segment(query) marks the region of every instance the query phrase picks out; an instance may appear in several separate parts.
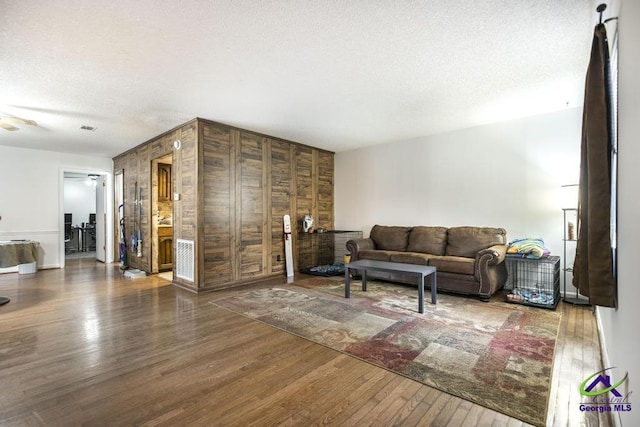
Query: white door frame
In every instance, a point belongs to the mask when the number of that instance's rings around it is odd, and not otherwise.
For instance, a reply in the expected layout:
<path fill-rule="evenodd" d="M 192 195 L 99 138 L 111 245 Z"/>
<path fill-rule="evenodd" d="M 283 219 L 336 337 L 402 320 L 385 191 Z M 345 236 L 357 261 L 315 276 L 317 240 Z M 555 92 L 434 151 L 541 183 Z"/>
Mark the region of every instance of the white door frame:
<path fill-rule="evenodd" d="M 114 245 L 113 232 L 113 175 L 111 171 L 103 171 L 92 169 L 83 169 L 68 167 L 61 167 L 59 170 L 59 231 L 59 262 L 60 268 L 65 268 L 65 253 L 64 230 L 64 172 L 102 175 L 106 184 L 104 190 L 106 194 L 104 208 L 104 212 L 100 213 L 105 219 L 105 236 L 104 240 L 105 244 L 105 262 L 110 263 L 114 262 L 113 253 L 113 243 Z M 99 213 L 96 211 L 96 219 Z"/>
<path fill-rule="evenodd" d="M 96 241 L 96 260 L 102 262 L 106 262 L 106 207 L 107 203 L 106 198 L 107 198 L 106 175 L 99 175 L 96 180 L 96 221 L 95 225 Z"/>

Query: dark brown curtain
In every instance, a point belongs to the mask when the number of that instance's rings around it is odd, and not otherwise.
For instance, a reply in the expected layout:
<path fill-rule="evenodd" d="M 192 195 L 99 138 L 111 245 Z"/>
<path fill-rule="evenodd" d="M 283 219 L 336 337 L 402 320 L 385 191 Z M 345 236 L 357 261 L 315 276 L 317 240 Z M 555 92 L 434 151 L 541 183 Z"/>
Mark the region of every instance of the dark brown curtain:
<path fill-rule="evenodd" d="M 578 238 L 574 268 L 573 283 L 581 294 L 588 297 L 591 304 L 609 307 L 616 307 L 616 281 L 614 275 L 614 263 L 611 240 L 611 152 L 612 144 L 611 101 L 609 74 L 609 52 L 605 24 L 599 24 L 595 28 L 590 61 L 586 78 L 582 131 L 581 160 L 579 188 L 578 225 Z"/>

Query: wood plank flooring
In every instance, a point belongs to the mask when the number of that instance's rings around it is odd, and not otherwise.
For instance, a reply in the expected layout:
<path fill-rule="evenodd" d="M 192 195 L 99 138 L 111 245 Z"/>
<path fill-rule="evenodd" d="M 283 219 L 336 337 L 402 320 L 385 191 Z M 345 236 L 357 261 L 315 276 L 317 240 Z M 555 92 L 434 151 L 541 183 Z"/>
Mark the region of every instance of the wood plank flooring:
<path fill-rule="evenodd" d="M 124 279 L 116 265 L 105 265 L 90 259 L 69 260 L 65 269 L 39 271 L 34 275 L 0 274 L 0 295 L 12 298 L 10 303 L 0 307 L 0 426 L 138 425 L 159 426 L 337 425 L 410 426 L 523 426 L 521 422 L 298 337 L 283 332 L 215 306 L 210 301 L 245 291 L 247 287 L 197 295 L 172 286 L 157 275 L 142 279 Z M 595 320 L 590 308 L 559 304 L 563 316 L 555 360 L 547 424 L 554 426 L 612 426 L 606 415 L 580 413 L 578 386 L 585 377 L 602 369 Z M 251 285 L 258 288 L 283 282 L 285 278 Z"/>

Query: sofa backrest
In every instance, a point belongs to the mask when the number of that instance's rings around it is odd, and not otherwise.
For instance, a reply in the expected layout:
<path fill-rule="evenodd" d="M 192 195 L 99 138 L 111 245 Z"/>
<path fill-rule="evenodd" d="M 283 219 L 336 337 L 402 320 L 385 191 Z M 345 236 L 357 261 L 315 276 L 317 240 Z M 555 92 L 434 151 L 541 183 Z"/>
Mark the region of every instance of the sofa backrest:
<path fill-rule="evenodd" d="M 406 251 L 409 238 L 409 234 L 412 228 L 413 227 L 391 226 L 387 226 L 375 225 L 370 232 L 370 238 L 375 242 L 376 249 L 383 250 L 402 251 Z"/>
<path fill-rule="evenodd" d="M 494 245 L 503 244 L 507 244 L 506 230 L 502 228 L 480 227 L 453 227 L 448 229 L 447 234 L 447 238 L 446 255 L 465 257 L 474 257 L 481 250 Z"/>
<path fill-rule="evenodd" d="M 407 252 L 417 252 L 438 255 L 444 255 L 447 242 L 447 227 L 441 227 L 415 226 L 411 231 L 407 248 Z"/>

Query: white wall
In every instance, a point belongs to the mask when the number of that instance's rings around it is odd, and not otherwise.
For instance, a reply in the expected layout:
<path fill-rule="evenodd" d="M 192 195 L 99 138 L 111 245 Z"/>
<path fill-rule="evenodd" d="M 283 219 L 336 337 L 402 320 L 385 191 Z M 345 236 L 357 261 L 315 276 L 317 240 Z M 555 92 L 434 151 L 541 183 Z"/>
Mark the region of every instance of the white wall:
<path fill-rule="evenodd" d="M 472 128 L 408 141 L 337 153 L 335 157 L 336 229 L 362 230 L 366 237 L 374 224 L 395 225 L 488 226 L 505 227 L 510 240 L 520 237 L 542 237 L 553 254 L 562 256 L 563 219 L 560 200 L 560 185 L 578 183 L 582 108 L 569 108 L 560 112 Z M 567 291 L 574 291 L 568 279 Z"/>
<path fill-rule="evenodd" d="M 112 175 L 112 162 L 110 158 L 96 157 L 10 147 L 0 146 L 0 230 L 0 240 L 19 239 L 29 239 L 39 241 L 41 245 L 40 259 L 38 263 L 39 268 L 54 268 L 64 265 L 63 241 L 64 237 L 63 196 L 63 174 L 64 170 L 78 172 L 99 172 Z"/>
<path fill-rule="evenodd" d="M 638 243 L 640 239 L 640 200 L 638 186 L 640 179 L 640 77 L 640 28 L 637 24 L 640 20 L 640 2 L 625 0 L 622 4 L 619 16 L 619 142 L 619 149 L 618 256 L 618 294 L 619 306 L 617 310 L 598 307 L 598 314 L 600 318 L 608 355 L 608 365 L 618 368 L 610 374 L 618 381 L 626 371 L 629 375 L 628 391 L 634 391 L 629 400 L 634 404 L 631 412 L 619 414 L 618 424 L 631 427 L 640 425 L 640 333 L 638 327 L 640 323 L 640 278 L 638 267 Z"/>
<path fill-rule="evenodd" d="M 95 185 L 96 181 L 91 179 L 88 176 L 82 179 L 76 178 L 64 178 L 64 213 L 72 213 L 72 225 L 79 226 L 83 223 L 89 223 L 89 214 L 96 213 L 96 189 Z"/>

